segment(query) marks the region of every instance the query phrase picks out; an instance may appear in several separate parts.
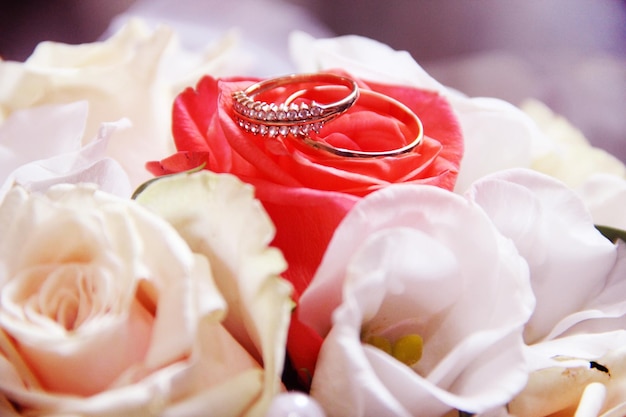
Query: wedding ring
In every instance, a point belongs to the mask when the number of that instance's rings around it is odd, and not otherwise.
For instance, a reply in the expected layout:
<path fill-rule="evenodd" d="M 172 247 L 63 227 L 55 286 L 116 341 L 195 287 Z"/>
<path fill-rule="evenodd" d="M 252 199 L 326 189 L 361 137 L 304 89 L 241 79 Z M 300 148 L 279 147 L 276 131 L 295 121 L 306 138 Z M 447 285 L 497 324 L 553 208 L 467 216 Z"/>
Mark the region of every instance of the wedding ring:
<path fill-rule="evenodd" d="M 301 139 L 308 145 L 317 149 L 320 149 L 338 156 L 354 158 L 369 158 L 395 156 L 409 152 L 415 148 L 422 142 L 424 134 L 423 129 L 423 125 L 420 119 L 412 110 L 402 103 L 386 95 L 370 90 L 361 90 L 358 102 L 360 106 L 371 108 L 378 112 L 394 118 L 399 121 L 406 127 L 403 131 L 407 140 L 407 144 L 401 147 L 389 150 L 375 151 L 364 151 L 347 149 L 333 146 L 316 138 L 311 137 L 311 132 L 306 135 L 299 135 Z"/>
<path fill-rule="evenodd" d="M 355 81 L 350 78 L 330 73 L 321 73 L 317 74 L 294 74 L 270 79 L 255 83 L 244 90 L 236 91 L 232 95 L 236 123 L 245 131 L 271 137 L 276 136 L 303 135 L 310 131 L 318 132 L 324 125 L 349 109 L 355 102 L 359 96 L 359 90 Z M 255 100 L 255 96 L 282 87 L 289 87 L 293 90 L 300 90 L 307 85 L 317 86 L 324 85 L 330 85 L 336 88 L 347 88 L 347 94 L 337 101 L 329 103 L 319 103 L 314 100 L 309 103 L 294 103 L 290 102 L 270 103 L 260 100 Z"/>

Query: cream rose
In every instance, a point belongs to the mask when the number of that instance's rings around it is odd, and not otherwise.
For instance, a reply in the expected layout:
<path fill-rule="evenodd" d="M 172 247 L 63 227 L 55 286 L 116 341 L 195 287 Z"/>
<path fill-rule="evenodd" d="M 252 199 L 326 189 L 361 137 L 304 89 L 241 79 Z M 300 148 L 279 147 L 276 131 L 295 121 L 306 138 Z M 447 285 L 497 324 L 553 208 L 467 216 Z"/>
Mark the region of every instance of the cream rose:
<path fill-rule="evenodd" d="M 281 387 L 280 377 L 284 363 L 285 347 L 292 304 L 290 297 L 291 285 L 278 276 L 287 266 L 279 249 L 267 247 L 274 237 L 275 230 L 273 224 L 259 201 L 255 199 L 252 187 L 227 174 L 218 175 L 205 171 L 190 175 L 176 176 L 160 179 L 140 194 L 137 200 L 142 204 L 169 222 L 187 242 L 192 250 L 209 259 L 215 282 L 229 306 L 224 325 L 264 368 L 264 389 L 260 401 L 265 407 Z"/>
<path fill-rule="evenodd" d="M 552 415 L 556 413 L 562 415 L 574 415 L 578 417 L 623 417 L 626 410 L 626 349 L 622 346 L 592 361 L 579 359 L 576 364 L 573 359 L 564 361 L 564 365 L 540 369 L 530 374 L 528 386 L 508 406 L 508 413 L 501 410 L 500 414 L 493 413 L 491 417 L 509 415 L 513 415 L 517 417 L 539 417 Z"/>
<path fill-rule="evenodd" d="M 592 146 L 582 133 L 561 116 L 557 115 L 542 103 L 534 100 L 528 100 L 521 104 L 521 109 L 531 116 L 546 135 L 547 140 L 545 150 L 533 160 L 532 168 L 559 179 L 577 192 L 591 213 L 595 223 L 601 225 L 626 230 L 626 218 L 623 214 L 623 208 L 626 203 L 626 167 L 622 162 L 604 150 Z"/>
<path fill-rule="evenodd" d="M 24 63 L 0 60 L 0 122 L 15 111 L 45 104 L 58 104 L 86 100 L 89 104 L 89 113 L 82 142 L 86 143 L 96 136 L 101 123 L 128 118 L 133 126 L 116 135 L 107 148 L 107 155 L 117 160 L 127 172 L 134 187 L 151 177 L 144 167 L 146 162 L 163 158 L 172 153 L 173 145 L 170 134 L 171 106 L 176 94 L 203 74 L 209 73 L 220 75 L 235 39 L 225 36 L 204 53 L 190 53 L 179 48 L 174 32 L 164 26 L 151 31 L 141 20 L 130 20 L 109 39 L 91 44 L 71 45 L 53 42 L 42 42 Z M 41 138 L 28 146 L 37 147 Z"/>
<path fill-rule="evenodd" d="M 622 178 L 626 178 L 626 168 L 622 162 L 604 150 L 592 146 L 582 133 L 564 118 L 556 114 L 544 104 L 536 100 L 527 100 L 521 104 L 520 108 L 531 117 L 545 134 L 547 140 L 545 150 L 534 158 L 532 163 L 531 168 L 559 179 L 572 188 L 576 188 L 580 186 L 594 174 L 609 174 Z"/>
<path fill-rule="evenodd" d="M 194 251 L 168 222 L 131 200 L 120 199 L 87 186 L 58 185 L 43 194 L 29 194 L 18 186 L 10 191 L 0 209 L 0 412 L 45 415 L 152 415 L 175 416 L 215 414 L 228 416 L 263 415 L 276 388 L 282 364 L 267 358 L 281 358 L 285 351 L 280 339 L 286 331 L 290 303 L 288 286 L 275 275 L 285 267 L 279 252 L 266 247 L 264 240 L 272 231 L 247 187 L 232 178 L 211 177 L 211 187 L 198 186 L 195 193 L 208 194 L 248 216 L 244 221 L 249 227 L 244 236 L 235 230 L 218 243 L 228 248 L 245 241 L 250 251 L 226 254 L 212 250 L 213 241 L 201 244 L 204 253 L 212 253 L 211 259 Z M 252 300 L 251 305 L 230 307 L 213 280 L 224 272 L 223 265 L 237 262 L 249 273 L 220 279 L 232 279 L 229 298 L 236 297 L 241 286 L 236 280 L 253 277 L 262 289 L 249 297 L 240 293 L 238 300 Z M 240 317 L 245 309 L 249 315 L 276 318 L 269 328 L 239 327 L 232 323 L 248 323 Z M 229 226 L 206 219 L 202 223 L 210 230 Z M 229 221 L 231 228 L 241 221 L 236 216 Z M 183 201 L 186 194 L 179 194 L 175 201 Z M 190 211 L 188 219 L 193 220 L 197 211 Z M 266 341 L 256 349 L 256 340 Z M 158 194 L 151 186 L 147 191 Z"/>

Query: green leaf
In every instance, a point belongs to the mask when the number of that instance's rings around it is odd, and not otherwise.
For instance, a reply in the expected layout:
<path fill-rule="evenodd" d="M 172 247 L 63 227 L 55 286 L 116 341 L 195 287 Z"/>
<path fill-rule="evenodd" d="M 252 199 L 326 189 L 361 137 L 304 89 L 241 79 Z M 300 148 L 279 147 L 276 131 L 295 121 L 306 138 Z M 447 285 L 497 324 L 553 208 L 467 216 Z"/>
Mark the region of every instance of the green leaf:
<path fill-rule="evenodd" d="M 601 234 L 614 243 L 615 243 L 619 240 L 626 242 L 626 231 L 624 230 L 602 225 L 595 225 L 596 229 L 600 231 Z"/>

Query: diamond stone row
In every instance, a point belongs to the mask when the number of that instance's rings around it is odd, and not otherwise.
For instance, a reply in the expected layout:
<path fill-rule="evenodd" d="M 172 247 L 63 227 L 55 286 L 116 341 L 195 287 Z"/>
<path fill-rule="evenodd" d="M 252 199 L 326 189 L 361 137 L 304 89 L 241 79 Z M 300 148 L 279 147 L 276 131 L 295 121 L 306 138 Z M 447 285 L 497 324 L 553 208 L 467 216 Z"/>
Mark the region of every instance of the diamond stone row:
<path fill-rule="evenodd" d="M 246 131 L 251 133 L 269 137 L 286 136 L 290 134 L 294 136 L 307 137 L 310 132 L 314 132 L 318 135 L 325 122 L 314 122 L 301 124 L 285 125 L 286 124 L 281 125 L 257 123 L 241 118 L 235 118 L 239 126 Z"/>
<path fill-rule="evenodd" d="M 254 100 L 249 97 L 244 93 L 240 91 L 233 94 L 234 106 L 234 111 L 240 115 L 242 119 L 246 119 L 253 124 L 264 125 L 282 127 L 284 126 L 293 127 L 294 123 L 300 124 L 305 123 L 313 123 L 322 120 L 326 118 L 325 112 L 323 108 L 315 104 L 310 106 L 305 103 L 298 104 L 292 103 L 289 105 L 282 103 L 278 105 Z"/>

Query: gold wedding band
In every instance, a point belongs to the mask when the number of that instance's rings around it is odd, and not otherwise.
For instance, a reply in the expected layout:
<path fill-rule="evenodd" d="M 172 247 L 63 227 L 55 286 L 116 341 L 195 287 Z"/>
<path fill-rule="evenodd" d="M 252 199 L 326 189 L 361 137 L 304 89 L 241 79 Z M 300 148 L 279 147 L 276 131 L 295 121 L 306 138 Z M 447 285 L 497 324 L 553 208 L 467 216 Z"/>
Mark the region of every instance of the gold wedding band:
<path fill-rule="evenodd" d="M 355 81 L 350 78 L 330 73 L 321 73 L 317 74 L 295 74 L 269 79 L 253 84 L 244 90 L 236 91 L 232 95 L 235 120 L 244 131 L 271 137 L 293 135 L 305 135 L 310 131 L 318 132 L 324 125 L 349 109 L 359 97 L 359 90 Z M 290 85 L 298 87 L 309 84 L 318 85 L 330 85 L 337 88 L 347 87 L 348 91 L 346 96 L 337 101 L 329 103 L 319 103 L 313 100 L 310 104 L 304 103 L 297 104 L 285 102 L 279 103 L 270 103 L 260 100 L 255 100 L 254 97 L 268 91 Z"/>
<path fill-rule="evenodd" d="M 341 157 L 358 158 L 370 158 L 394 156 L 410 152 L 422 142 L 424 135 L 422 121 L 412 110 L 402 103 L 386 95 L 370 90 L 360 90 L 355 81 L 350 78 L 330 73 L 294 74 L 270 79 L 255 83 L 243 90 L 232 93 L 234 117 L 240 128 L 247 132 L 266 137 L 292 137 L 312 147 Z M 324 125 L 349 110 L 357 101 L 361 107 L 370 108 L 377 112 L 396 119 L 406 126 L 403 130 L 407 144 L 401 147 L 382 151 L 364 151 L 347 149 L 333 146 L 316 137 Z M 282 102 L 274 103 L 255 99 L 255 96 L 284 86 L 284 91 L 280 92 L 282 96 L 289 95 Z M 316 102 L 314 98 L 321 91 L 326 91 L 325 98 L 329 93 L 341 95 L 339 100 L 324 104 Z M 344 96 L 345 88 L 349 89 L 348 94 Z"/>
<path fill-rule="evenodd" d="M 363 151 L 347 149 L 334 146 L 311 137 L 310 132 L 306 135 L 300 135 L 301 140 L 309 146 L 343 157 L 358 158 L 372 158 L 394 156 L 400 155 L 409 152 L 418 146 L 422 141 L 424 136 L 423 125 L 420 119 L 412 110 L 402 103 L 386 95 L 370 90 L 361 90 L 358 100 L 358 105 L 365 107 L 369 107 L 379 112 L 396 119 L 406 126 L 405 135 L 408 143 L 404 146 L 390 150 L 376 151 Z M 288 102 L 302 95 L 306 91 L 301 91 L 291 97 Z"/>

